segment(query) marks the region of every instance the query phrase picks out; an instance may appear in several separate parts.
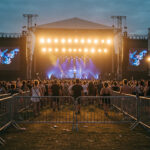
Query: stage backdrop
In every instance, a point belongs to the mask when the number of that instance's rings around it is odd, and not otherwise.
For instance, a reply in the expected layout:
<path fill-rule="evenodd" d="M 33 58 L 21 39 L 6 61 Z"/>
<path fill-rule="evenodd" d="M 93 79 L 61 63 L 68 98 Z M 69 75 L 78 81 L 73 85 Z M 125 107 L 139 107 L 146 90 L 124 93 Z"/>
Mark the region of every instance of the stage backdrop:
<path fill-rule="evenodd" d="M 113 38 L 114 37 L 113 28 L 108 26 L 92 22 L 78 18 L 73 18 L 46 24 L 37 26 L 35 33 L 36 37 L 36 44 L 34 56 L 34 70 L 33 74 L 34 76 L 37 72 L 42 78 L 49 77 L 53 75 L 59 78 L 73 78 L 75 74 L 77 78 L 87 78 L 93 76 L 94 78 L 98 78 L 98 75 L 101 74 L 105 75 L 112 73 L 112 54 L 114 53 Z M 108 39 L 111 39 L 111 44 L 109 45 Z"/>

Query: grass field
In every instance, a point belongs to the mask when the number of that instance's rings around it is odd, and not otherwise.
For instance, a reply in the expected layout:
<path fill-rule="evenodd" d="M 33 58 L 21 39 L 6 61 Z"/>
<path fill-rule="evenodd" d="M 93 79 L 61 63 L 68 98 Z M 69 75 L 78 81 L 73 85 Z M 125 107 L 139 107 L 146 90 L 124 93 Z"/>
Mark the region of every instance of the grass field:
<path fill-rule="evenodd" d="M 8 129 L 2 137 L 7 140 L 7 144 L 5 146 L 1 147 L 0 148 L 2 150 L 108 150 L 112 149 L 123 150 L 149 150 L 150 148 L 150 137 L 142 128 L 138 127 L 133 131 L 129 130 L 129 125 L 116 125 L 106 124 L 102 125 L 86 124 L 80 125 L 79 131 L 77 132 L 72 132 L 72 126 L 70 125 L 58 124 L 56 126 L 53 124 L 28 124 L 22 126 L 26 127 L 26 131 L 17 131 L 16 129 L 12 128 Z"/>
<path fill-rule="evenodd" d="M 54 112 L 50 109 L 43 109 L 40 116 L 33 119 L 33 115 L 31 110 L 26 110 L 21 113 L 19 117 L 24 118 L 27 122 L 30 120 L 37 122 L 40 121 L 47 121 L 50 123 L 44 124 L 40 123 L 30 124 L 22 124 L 21 126 L 27 129 L 24 131 L 19 131 L 12 127 L 7 130 L 1 135 L 7 142 L 6 146 L 1 146 L 0 150 L 112 150 L 110 149 L 119 150 L 150 150 L 150 134 L 141 127 L 138 126 L 135 130 L 131 131 L 129 128 L 131 124 L 79 124 L 79 132 L 72 131 L 72 124 L 53 124 L 49 122 L 54 121 L 71 121 L 73 116 L 72 107 L 64 107 L 60 111 Z M 82 121 L 89 120 L 93 117 L 93 121 L 104 121 L 102 120 L 108 121 L 112 120 L 113 121 L 118 121 L 123 119 L 123 115 L 115 110 L 109 111 L 110 118 L 104 116 L 103 109 L 96 108 L 92 106 L 82 107 L 81 112 L 78 116 L 78 120 Z"/>

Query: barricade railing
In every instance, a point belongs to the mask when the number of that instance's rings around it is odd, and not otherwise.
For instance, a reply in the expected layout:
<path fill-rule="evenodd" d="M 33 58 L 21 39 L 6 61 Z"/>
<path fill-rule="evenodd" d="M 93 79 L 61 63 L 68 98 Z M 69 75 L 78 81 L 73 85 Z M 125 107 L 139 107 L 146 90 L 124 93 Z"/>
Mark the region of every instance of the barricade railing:
<path fill-rule="evenodd" d="M 139 103 L 140 107 L 139 114 L 139 119 L 137 123 L 139 123 L 146 127 L 146 128 L 150 129 L 150 98 L 146 97 L 141 97 L 139 98 L 140 102 L 139 100 L 140 105 Z"/>
<path fill-rule="evenodd" d="M 16 98 L 15 96 L 14 107 L 14 120 L 19 123 L 72 123 L 73 125 L 74 119 L 74 110 L 75 106 L 74 103 L 75 101 L 73 97 L 69 96 L 49 96 L 33 97 L 27 96 L 21 97 L 23 96 L 17 96 Z"/>
<path fill-rule="evenodd" d="M 134 95 L 122 93 L 117 92 L 113 92 L 113 95 L 118 96 L 118 95 L 127 96 L 134 97 L 134 98 L 136 97 L 137 102 L 135 107 L 132 107 L 132 111 L 136 110 L 135 109 L 137 110 L 137 114 L 136 117 L 132 116 L 131 116 L 135 121 L 135 122 L 131 127 L 131 129 L 134 129 L 137 125 L 141 124 L 142 125 L 148 129 L 150 129 L 150 98 L 136 95 L 136 96 Z M 128 114 L 131 115 L 131 114 L 132 113 Z"/>
<path fill-rule="evenodd" d="M 0 99 L 0 134 L 1 132 L 2 131 L 11 125 L 15 126 L 16 128 L 17 126 L 14 121 L 13 118 L 14 120 L 13 115 L 14 115 L 13 111 L 14 107 L 13 109 L 14 101 L 14 96 L 20 95 L 19 93 L 15 94 L 12 96 L 8 96 L 7 94 L 7 97 L 3 98 Z M 5 144 L 5 140 L 3 140 L 0 136 L 0 144 L 3 144 L 1 145 Z M 25 95 L 26 95 L 30 92 L 24 92 L 21 94 L 22 96 Z"/>
<path fill-rule="evenodd" d="M 11 94 L 9 93 L 5 93 L 7 94 L 0 94 L 0 99 L 3 98 L 11 96 Z"/>
<path fill-rule="evenodd" d="M 137 104 L 136 98 L 135 98 L 128 96 L 83 96 L 76 99 L 77 106 L 76 107 L 77 112 L 76 115 L 76 121 L 77 125 L 83 123 L 90 123 L 105 124 L 110 123 L 108 124 L 119 123 L 133 123 L 133 118 L 136 118 L 137 114 L 137 109 L 132 110 L 133 105 L 135 107 Z"/>
<path fill-rule="evenodd" d="M 115 93 L 114 92 L 115 96 L 82 96 L 75 99 L 70 96 L 45 96 L 37 97 L 25 96 L 30 94 L 25 93 L 20 96 L 16 95 L 17 96 L 11 96 L 0 100 L 0 131 L 9 126 L 12 125 L 19 129 L 23 129 L 18 126 L 18 123 L 64 123 L 71 124 L 73 129 L 78 130 L 78 125 L 84 123 L 106 124 L 123 123 L 133 123 L 131 129 L 134 129 L 139 123 L 149 125 L 150 103 L 150 99 L 143 97 L 138 98 L 135 96 L 123 94 Z M 4 140 L 0 137 L 0 143 L 3 144 Z"/>

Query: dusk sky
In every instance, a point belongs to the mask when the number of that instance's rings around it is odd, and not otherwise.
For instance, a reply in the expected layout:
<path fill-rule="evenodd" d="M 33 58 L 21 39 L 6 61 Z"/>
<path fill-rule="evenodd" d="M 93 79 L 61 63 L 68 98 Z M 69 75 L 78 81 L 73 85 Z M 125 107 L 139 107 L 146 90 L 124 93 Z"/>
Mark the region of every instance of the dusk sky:
<path fill-rule="evenodd" d="M 112 26 L 112 21 L 110 17 L 111 16 L 127 16 L 127 24 L 129 33 L 146 34 L 147 34 L 148 27 L 150 27 L 150 0 L 0 0 L 0 21 L 1 19 L 0 28 L 0 32 L 21 32 L 22 28 L 26 23 L 25 19 L 22 16 L 22 14 L 27 13 L 39 14 L 39 18 L 37 20 L 37 24 L 43 24 L 74 17 L 76 17 L 87 20 L 96 22 L 102 24 L 108 25 Z"/>

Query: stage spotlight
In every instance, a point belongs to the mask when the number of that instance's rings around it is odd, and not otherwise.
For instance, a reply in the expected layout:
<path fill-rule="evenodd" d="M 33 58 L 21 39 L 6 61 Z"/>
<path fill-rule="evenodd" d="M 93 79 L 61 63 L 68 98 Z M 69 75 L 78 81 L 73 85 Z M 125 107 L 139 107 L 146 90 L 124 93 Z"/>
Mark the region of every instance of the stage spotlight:
<path fill-rule="evenodd" d="M 93 40 L 89 39 L 87 41 L 90 45 L 92 41 Z"/>
<path fill-rule="evenodd" d="M 94 47 L 93 49 L 92 47 L 91 52 L 94 53 L 95 51 Z"/>
<path fill-rule="evenodd" d="M 147 59 L 148 62 L 150 62 L 150 55 Z"/>
<path fill-rule="evenodd" d="M 78 39 L 77 38 L 73 40 L 75 41 L 73 42 L 78 43 Z"/>
<path fill-rule="evenodd" d="M 88 50 L 87 47 L 86 49 L 85 47 L 84 52 L 86 52 L 87 54 Z"/>
<path fill-rule="evenodd" d="M 52 52 L 52 48 L 49 48 L 48 51 L 51 52 Z"/>
<path fill-rule="evenodd" d="M 101 39 L 101 43 L 104 43 L 106 41 L 102 40 Z"/>
<path fill-rule="evenodd" d="M 47 43 L 51 43 L 51 39 L 48 38 L 47 41 Z"/>
<path fill-rule="evenodd" d="M 72 43 L 72 39 L 69 38 L 68 41 L 68 43 Z"/>
<path fill-rule="evenodd" d="M 70 52 L 72 52 L 72 49 L 70 48 L 67 50 Z"/>
<path fill-rule="evenodd" d="M 101 52 L 103 51 L 100 49 L 98 49 L 99 54 Z"/>
<path fill-rule="evenodd" d="M 40 44 L 41 42 L 42 44 L 46 42 L 45 41 L 44 38 L 41 38 L 40 40 Z"/>
<path fill-rule="evenodd" d="M 53 42 L 58 43 L 58 39 L 57 38 L 53 40 L 55 41 Z"/>
<path fill-rule="evenodd" d="M 78 50 L 74 49 L 72 50 L 75 52 Z"/>
<path fill-rule="evenodd" d="M 66 52 L 66 49 L 64 48 L 62 48 L 62 52 Z"/>
<path fill-rule="evenodd" d="M 46 52 L 46 48 L 42 48 L 42 52 Z"/>
<path fill-rule="evenodd" d="M 77 50 L 80 52 L 82 52 L 82 49 L 80 48 Z"/>
<path fill-rule="evenodd" d="M 64 44 L 66 41 L 67 40 L 63 39 L 60 41 Z"/>
<path fill-rule="evenodd" d="M 95 39 L 94 42 L 94 44 L 97 44 L 98 43 L 98 39 Z"/>
<path fill-rule="evenodd" d="M 104 52 L 105 53 L 109 52 L 108 51 L 105 47 Z"/>
<path fill-rule="evenodd" d="M 84 44 L 85 42 L 85 40 L 83 39 L 81 39 L 81 43 Z"/>
<path fill-rule="evenodd" d="M 58 48 L 55 48 L 55 52 L 58 52 Z"/>
<path fill-rule="evenodd" d="M 109 38 L 107 41 L 107 44 L 111 44 L 111 40 Z"/>

